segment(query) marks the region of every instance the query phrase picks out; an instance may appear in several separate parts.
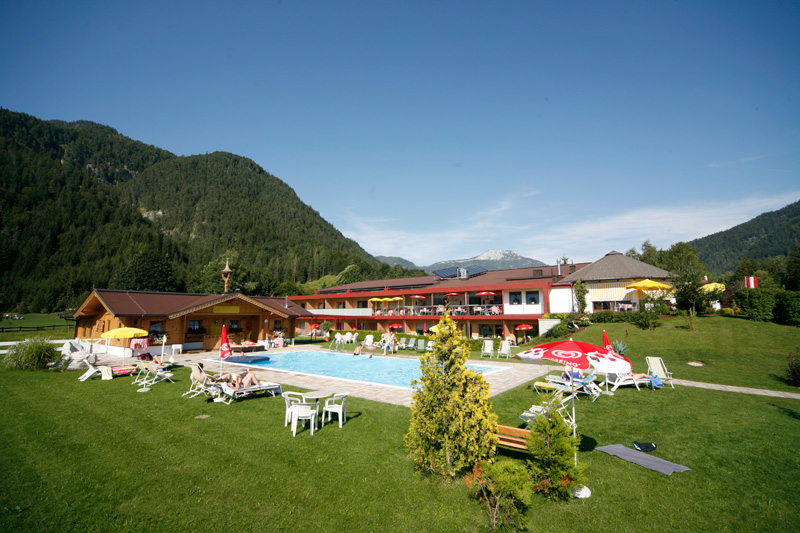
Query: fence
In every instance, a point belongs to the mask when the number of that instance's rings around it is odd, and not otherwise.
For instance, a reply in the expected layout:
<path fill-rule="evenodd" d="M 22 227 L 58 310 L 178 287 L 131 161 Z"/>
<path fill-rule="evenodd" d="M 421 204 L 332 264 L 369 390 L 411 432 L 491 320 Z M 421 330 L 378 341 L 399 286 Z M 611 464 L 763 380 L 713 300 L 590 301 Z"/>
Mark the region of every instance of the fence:
<path fill-rule="evenodd" d="M 4 354 L 8 352 L 7 347 L 13 346 L 19 343 L 25 341 L 7 341 L 5 342 L 0 342 L 0 354 Z M 60 347 L 65 343 L 73 339 L 63 339 L 61 340 L 49 340 L 48 343 L 56 344 Z"/>
<path fill-rule="evenodd" d="M 0 327 L 0 332 L 8 332 L 39 331 L 51 329 L 52 330 L 59 328 L 74 328 L 74 324 L 66 324 L 62 325 L 36 326 L 14 326 Z"/>

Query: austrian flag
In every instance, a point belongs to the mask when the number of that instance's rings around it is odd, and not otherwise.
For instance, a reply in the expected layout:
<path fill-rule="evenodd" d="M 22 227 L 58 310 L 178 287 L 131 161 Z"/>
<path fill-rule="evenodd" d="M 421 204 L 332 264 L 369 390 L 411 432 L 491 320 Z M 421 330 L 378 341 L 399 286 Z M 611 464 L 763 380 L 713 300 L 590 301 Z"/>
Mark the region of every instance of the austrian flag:
<path fill-rule="evenodd" d="M 745 277 L 745 284 L 746 288 L 755 289 L 753 288 L 758 288 L 758 278 L 754 276 L 747 276 L 749 277 Z"/>

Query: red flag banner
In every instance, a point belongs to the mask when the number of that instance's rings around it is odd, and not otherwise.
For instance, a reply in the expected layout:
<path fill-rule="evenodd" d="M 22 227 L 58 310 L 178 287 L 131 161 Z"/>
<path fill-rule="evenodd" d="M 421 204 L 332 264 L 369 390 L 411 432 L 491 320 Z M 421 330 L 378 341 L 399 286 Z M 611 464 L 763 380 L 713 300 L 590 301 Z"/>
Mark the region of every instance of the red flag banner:
<path fill-rule="evenodd" d="M 758 278 L 754 276 L 747 276 L 749 277 L 745 277 L 745 282 L 746 288 L 755 289 L 753 288 L 758 288 Z"/>
<path fill-rule="evenodd" d="M 224 359 L 230 357 L 232 354 L 229 343 L 226 329 L 223 324 L 221 334 L 220 355 L 220 359 Z"/>

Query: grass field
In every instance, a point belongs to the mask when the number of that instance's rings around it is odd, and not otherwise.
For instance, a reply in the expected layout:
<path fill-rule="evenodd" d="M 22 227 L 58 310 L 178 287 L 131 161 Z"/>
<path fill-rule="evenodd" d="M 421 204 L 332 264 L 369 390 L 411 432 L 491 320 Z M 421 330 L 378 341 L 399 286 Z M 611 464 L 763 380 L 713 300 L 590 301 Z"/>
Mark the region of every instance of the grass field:
<path fill-rule="evenodd" d="M 341 430 L 333 423 L 312 436 L 305 430 L 293 438 L 283 423 L 284 407 L 282 398 L 253 398 L 229 406 L 179 397 L 189 386 L 188 369 L 178 369 L 175 384 L 157 384 L 148 394 L 137 393 L 129 378 L 77 382 L 78 373 L 0 371 L 0 467 L 5 481 L 0 486 L 0 530 L 91 531 L 277 530 L 306 531 L 483 531 L 486 515 L 461 482 L 445 483 L 415 473 L 402 444 L 410 416 L 410 409 L 356 398 L 348 399 L 348 422 Z M 535 531 L 710 531 L 723 530 L 794 531 L 800 517 L 800 401 L 677 386 L 658 390 L 622 389 L 593 403 L 583 399 L 576 404 L 579 432 L 584 436 L 578 461 L 584 463 L 592 498 L 556 504 L 537 498 L 528 513 Z M 677 318 L 648 333 L 627 325 L 629 349 L 637 371 L 647 355 L 661 355 L 678 378 L 798 391 L 779 376 L 787 354 L 800 344 L 797 329 L 717 317 L 700 321 L 697 332 L 687 332 Z M 597 446 L 620 443 L 630 446 L 633 440 L 657 443 L 656 456 L 690 467 L 691 471 L 665 476 L 595 450 Z M 500 424 L 519 425 L 518 413 L 539 400 L 531 388 L 522 386 L 492 398 Z M 603 330 L 594 326 L 574 336 L 597 343 Z M 624 338 L 626 324 L 605 325 L 611 338 Z M 501 450 L 500 454 L 525 460 L 525 454 Z M 684 362 L 703 361 L 708 366 L 695 370 Z"/>
<path fill-rule="evenodd" d="M 20 320 L 15 320 L 12 318 L 5 318 L 5 313 L 0 313 L 0 342 L 13 341 L 19 341 L 34 337 L 47 337 L 55 339 L 61 339 L 72 338 L 74 335 L 74 321 L 68 321 L 59 317 L 58 313 L 44 314 L 26 314 L 24 319 Z M 49 327 L 46 330 L 34 332 L 28 331 L 13 331 L 20 327 Z M 13 317 L 14 313 L 9 313 Z"/>

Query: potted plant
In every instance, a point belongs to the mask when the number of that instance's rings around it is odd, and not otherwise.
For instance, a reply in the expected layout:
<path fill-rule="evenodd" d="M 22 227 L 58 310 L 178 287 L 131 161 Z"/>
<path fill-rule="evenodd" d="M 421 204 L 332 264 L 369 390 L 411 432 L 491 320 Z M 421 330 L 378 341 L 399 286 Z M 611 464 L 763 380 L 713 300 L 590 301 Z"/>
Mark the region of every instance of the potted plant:
<path fill-rule="evenodd" d="M 330 341 L 330 331 L 333 325 L 331 322 L 326 320 L 321 324 L 321 328 L 324 332 L 325 337 L 325 341 L 328 342 Z"/>

